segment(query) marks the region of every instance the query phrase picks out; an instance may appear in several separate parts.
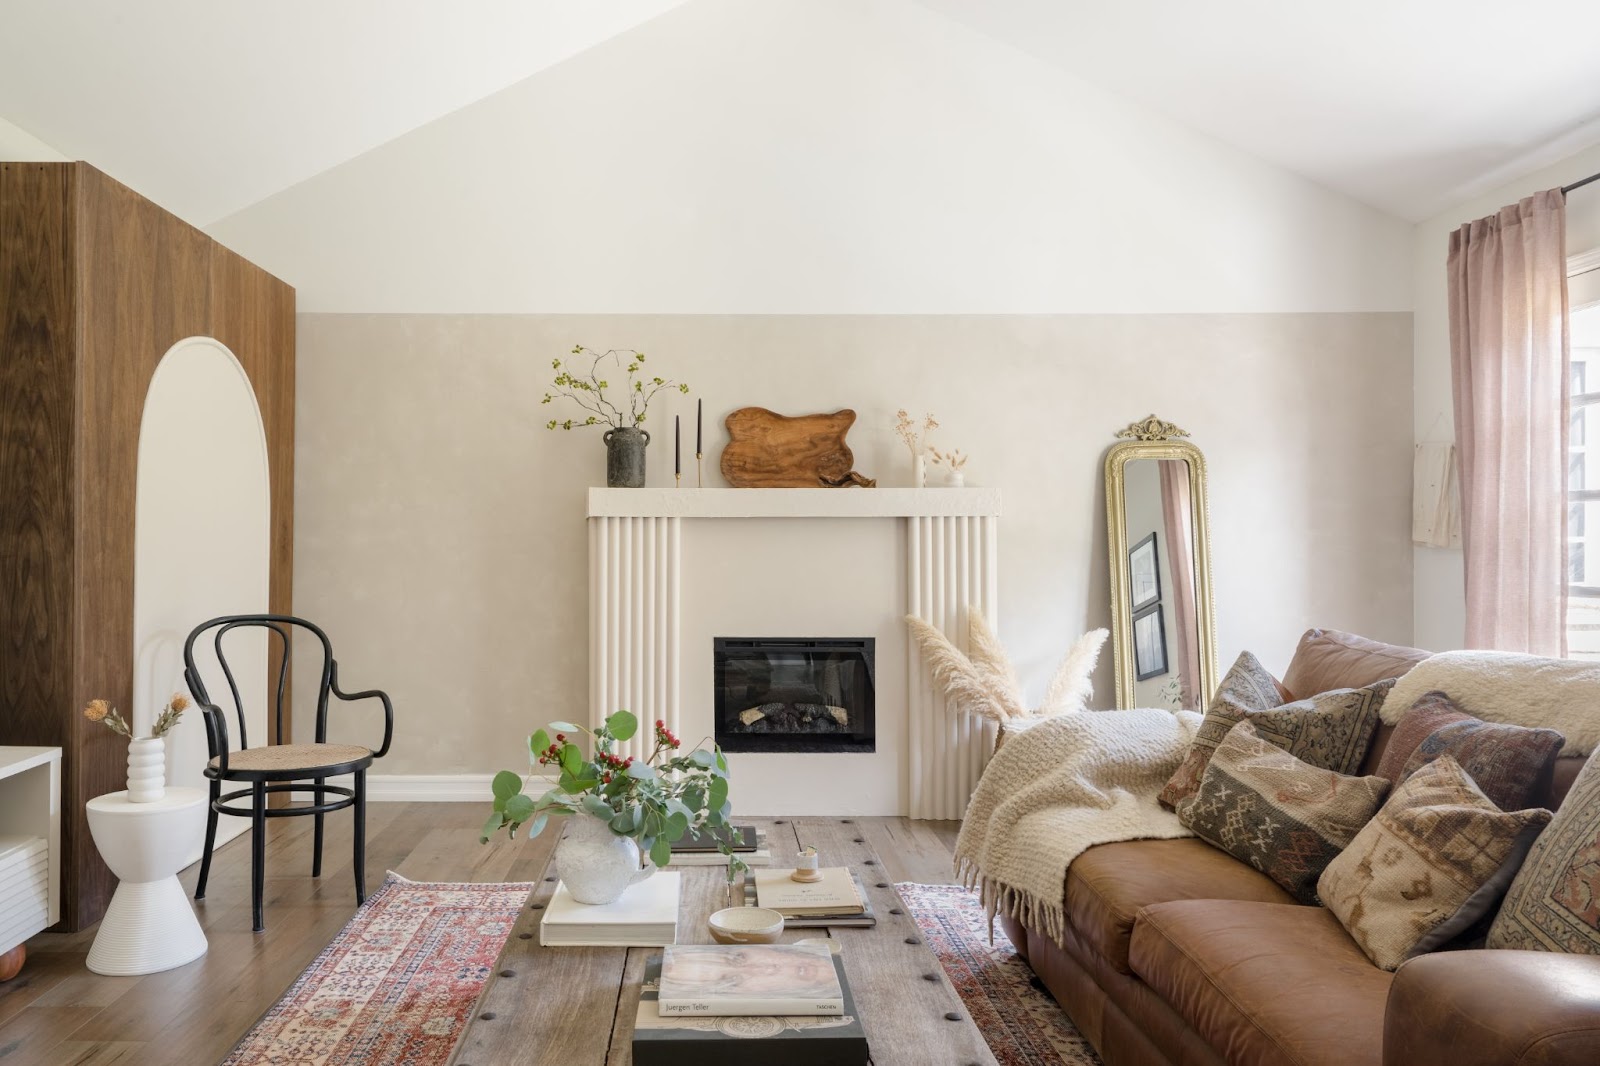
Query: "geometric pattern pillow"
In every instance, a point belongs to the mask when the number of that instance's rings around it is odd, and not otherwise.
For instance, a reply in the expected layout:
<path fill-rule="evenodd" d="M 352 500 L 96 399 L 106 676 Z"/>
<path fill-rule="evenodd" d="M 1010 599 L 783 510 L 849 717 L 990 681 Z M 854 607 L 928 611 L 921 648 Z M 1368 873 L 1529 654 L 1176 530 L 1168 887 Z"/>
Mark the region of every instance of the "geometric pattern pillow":
<path fill-rule="evenodd" d="M 1462 719 L 1442 723 L 1426 736 L 1407 759 L 1399 776 L 1392 779 L 1397 785 L 1426 764 L 1447 754 L 1454 759 L 1490 801 L 1504 811 L 1522 810 L 1535 804 L 1535 797 L 1547 793 L 1556 760 L 1564 743 L 1564 735 L 1551 729 L 1492 723 L 1466 716 Z M 1444 693 L 1430 693 L 1436 707 L 1440 701 L 1454 709 L 1454 703 Z"/>
<path fill-rule="evenodd" d="M 1488 948 L 1529 949 L 1600 955 L 1600 753 L 1589 758 L 1546 830 L 1536 839 L 1488 933 Z"/>
<path fill-rule="evenodd" d="M 1380 777 L 1354 777 L 1311 765 L 1260 736 L 1251 721 L 1234 726 L 1210 759 L 1197 794 L 1180 802 L 1177 811 L 1180 822 L 1204 840 L 1266 874 L 1302 903 L 1315 903 L 1318 880 L 1326 867 L 1351 842 L 1381 806 L 1390 784 Z"/>
<path fill-rule="evenodd" d="M 1401 782 L 1379 812 L 1326 868 L 1318 882 L 1318 896 L 1370 959 L 1380 968 L 1392 971 L 1407 959 L 1439 949 L 1490 912 L 1507 890 L 1534 841 L 1551 819 L 1550 812 L 1538 809 L 1503 813 L 1483 794 L 1453 757 L 1445 755 L 1420 767 Z"/>
<path fill-rule="evenodd" d="M 1213 752 L 1238 722 L 1249 721 L 1261 736 L 1311 765 L 1343 774 L 1353 774 L 1362 763 L 1379 721 L 1382 703 L 1394 680 L 1386 679 L 1360 689 L 1337 689 L 1271 709 L 1250 709 L 1231 700 L 1215 701 L 1204 717 L 1188 753 L 1158 799 L 1174 807 L 1197 789 Z"/>
<path fill-rule="evenodd" d="M 1227 729 L 1241 719 L 1243 710 L 1262 710 L 1279 706 L 1285 702 L 1286 692 L 1278 681 L 1251 652 L 1241 653 L 1219 685 L 1206 714 L 1206 722 L 1210 722 L 1214 714 L 1228 714 L 1227 724 L 1212 737 L 1207 733 L 1204 721 L 1200 733 L 1208 738 L 1203 744 L 1197 737 L 1185 759 L 1158 797 L 1160 803 L 1171 810 L 1180 799 L 1192 795 L 1198 787 L 1207 761 Z"/>

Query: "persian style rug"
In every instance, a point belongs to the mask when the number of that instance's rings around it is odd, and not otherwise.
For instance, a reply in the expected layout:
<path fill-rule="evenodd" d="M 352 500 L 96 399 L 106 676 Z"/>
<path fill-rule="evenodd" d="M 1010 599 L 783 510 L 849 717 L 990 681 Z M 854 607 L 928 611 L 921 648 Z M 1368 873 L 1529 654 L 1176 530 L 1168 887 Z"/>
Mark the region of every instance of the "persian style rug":
<path fill-rule="evenodd" d="M 446 1063 L 533 884 L 414 883 L 391 872 L 378 890 L 225 1059 L 222 1066 L 261 1066 L 290 1063 L 300 1066 L 339 1066 L 343 1064 L 425 1066 Z"/>
<path fill-rule="evenodd" d="M 900 883 L 895 885 L 1001 1066 L 1099 1066 L 1099 1058 L 1018 954 L 997 922 L 992 946 L 989 942 L 989 923 L 976 894 L 959 886 Z"/>

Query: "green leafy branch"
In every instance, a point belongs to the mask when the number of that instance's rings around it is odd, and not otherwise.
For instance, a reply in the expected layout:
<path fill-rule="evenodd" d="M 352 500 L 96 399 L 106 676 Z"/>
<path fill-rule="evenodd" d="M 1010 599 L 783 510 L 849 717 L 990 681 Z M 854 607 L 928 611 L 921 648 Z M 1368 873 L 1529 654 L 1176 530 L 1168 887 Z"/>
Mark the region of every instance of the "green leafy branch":
<path fill-rule="evenodd" d="M 568 357 L 590 357 L 587 370 L 580 368 L 575 372 L 570 360 L 565 364 L 561 358 L 552 359 L 552 368 L 558 372 L 552 383 L 553 392 L 547 392 L 540 403 L 548 405 L 561 398 L 573 402 L 586 413 L 578 419 L 550 419 L 545 428 L 569 430 L 586 426 L 603 425 L 613 428 L 636 427 L 645 422 L 649 404 L 662 389 L 672 388 L 683 394 L 689 393 L 689 386 L 671 381 L 659 376 L 644 376 L 645 355 L 637 350 L 617 349 L 597 352 L 582 345 L 575 345 Z M 626 376 L 621 388 L 626 398 L 627 413 L 620 408 L 621 401 L 614 399 L 616 389 L 608 397 L 607 390 L 612 388 L 609 378 L 600 376 L 607 360 Z"/>

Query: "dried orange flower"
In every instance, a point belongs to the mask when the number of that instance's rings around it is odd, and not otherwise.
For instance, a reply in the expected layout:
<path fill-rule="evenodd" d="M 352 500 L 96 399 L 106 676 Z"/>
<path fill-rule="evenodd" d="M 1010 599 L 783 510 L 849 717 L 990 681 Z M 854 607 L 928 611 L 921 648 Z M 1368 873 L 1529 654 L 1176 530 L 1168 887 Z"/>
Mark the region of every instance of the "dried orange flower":
<path fill-rule="evenodd" d="M 90 701 L 83 713 L 87 719 L 94 722 L 100 722 L 105 719 L 110 710 L 109 702 L 101 698 Z"/>

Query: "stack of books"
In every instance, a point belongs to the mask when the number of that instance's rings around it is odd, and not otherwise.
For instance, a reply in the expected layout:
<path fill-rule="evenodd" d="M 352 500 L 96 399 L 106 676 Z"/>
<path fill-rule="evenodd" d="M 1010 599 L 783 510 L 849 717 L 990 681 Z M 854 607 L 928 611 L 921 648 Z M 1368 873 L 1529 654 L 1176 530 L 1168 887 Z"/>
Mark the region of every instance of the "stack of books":
<path fill-rule="evenodd" d="M 729 859 L 719 850 L 720 842 L 731 841 L 733 852 L 750 868 L 770 866 L 772 859 L 762 834 L 753 826 L 733 826 L 730 831 L 717 831 L 700 834 L 692 832 L 673 844 L 671 865 L 675 867 L 702 866 L 724 866 Z"/>
<path fill-rule="evenodd" d="M 868 895 L 856 874 L 848 868 L 836 867 L 820 869 L 821 879 L 811 883 L 795 882 L 791 877 L 793 870 L 780 868 L 756 870 L 746 880 L 746 904 L 776 910 L 784 915 L 786 927 L 797 928 L 830 926 L 861 927 L 876 926 L 876 916 Z"/>
<path fill-rule="evenodd" d="M 540 944 L 546 946 L 599 946 L 660 947 L 676 944 L 678 915 L 682 874 L 671 871 L 661 871 L 632 886 L 614 903 L 602 905 L 583 905 L 572 898 L 564 883 L 559 884 L 540 921 Z"/>
<path fill-rule="evenodd" d="M 662 957 L 647 961 L 644 986 L 636 1015 L 632 1047 L 635 1066 L 747 1066 L 757 1059 L 764 1066 L 810 1066 L 824 1062 L 836 1066 L 867 1066 L 869 1049 L 840 960 L 826 946 L 792 944 L 727 946 L 685 945 L 667 948 Z"/>

